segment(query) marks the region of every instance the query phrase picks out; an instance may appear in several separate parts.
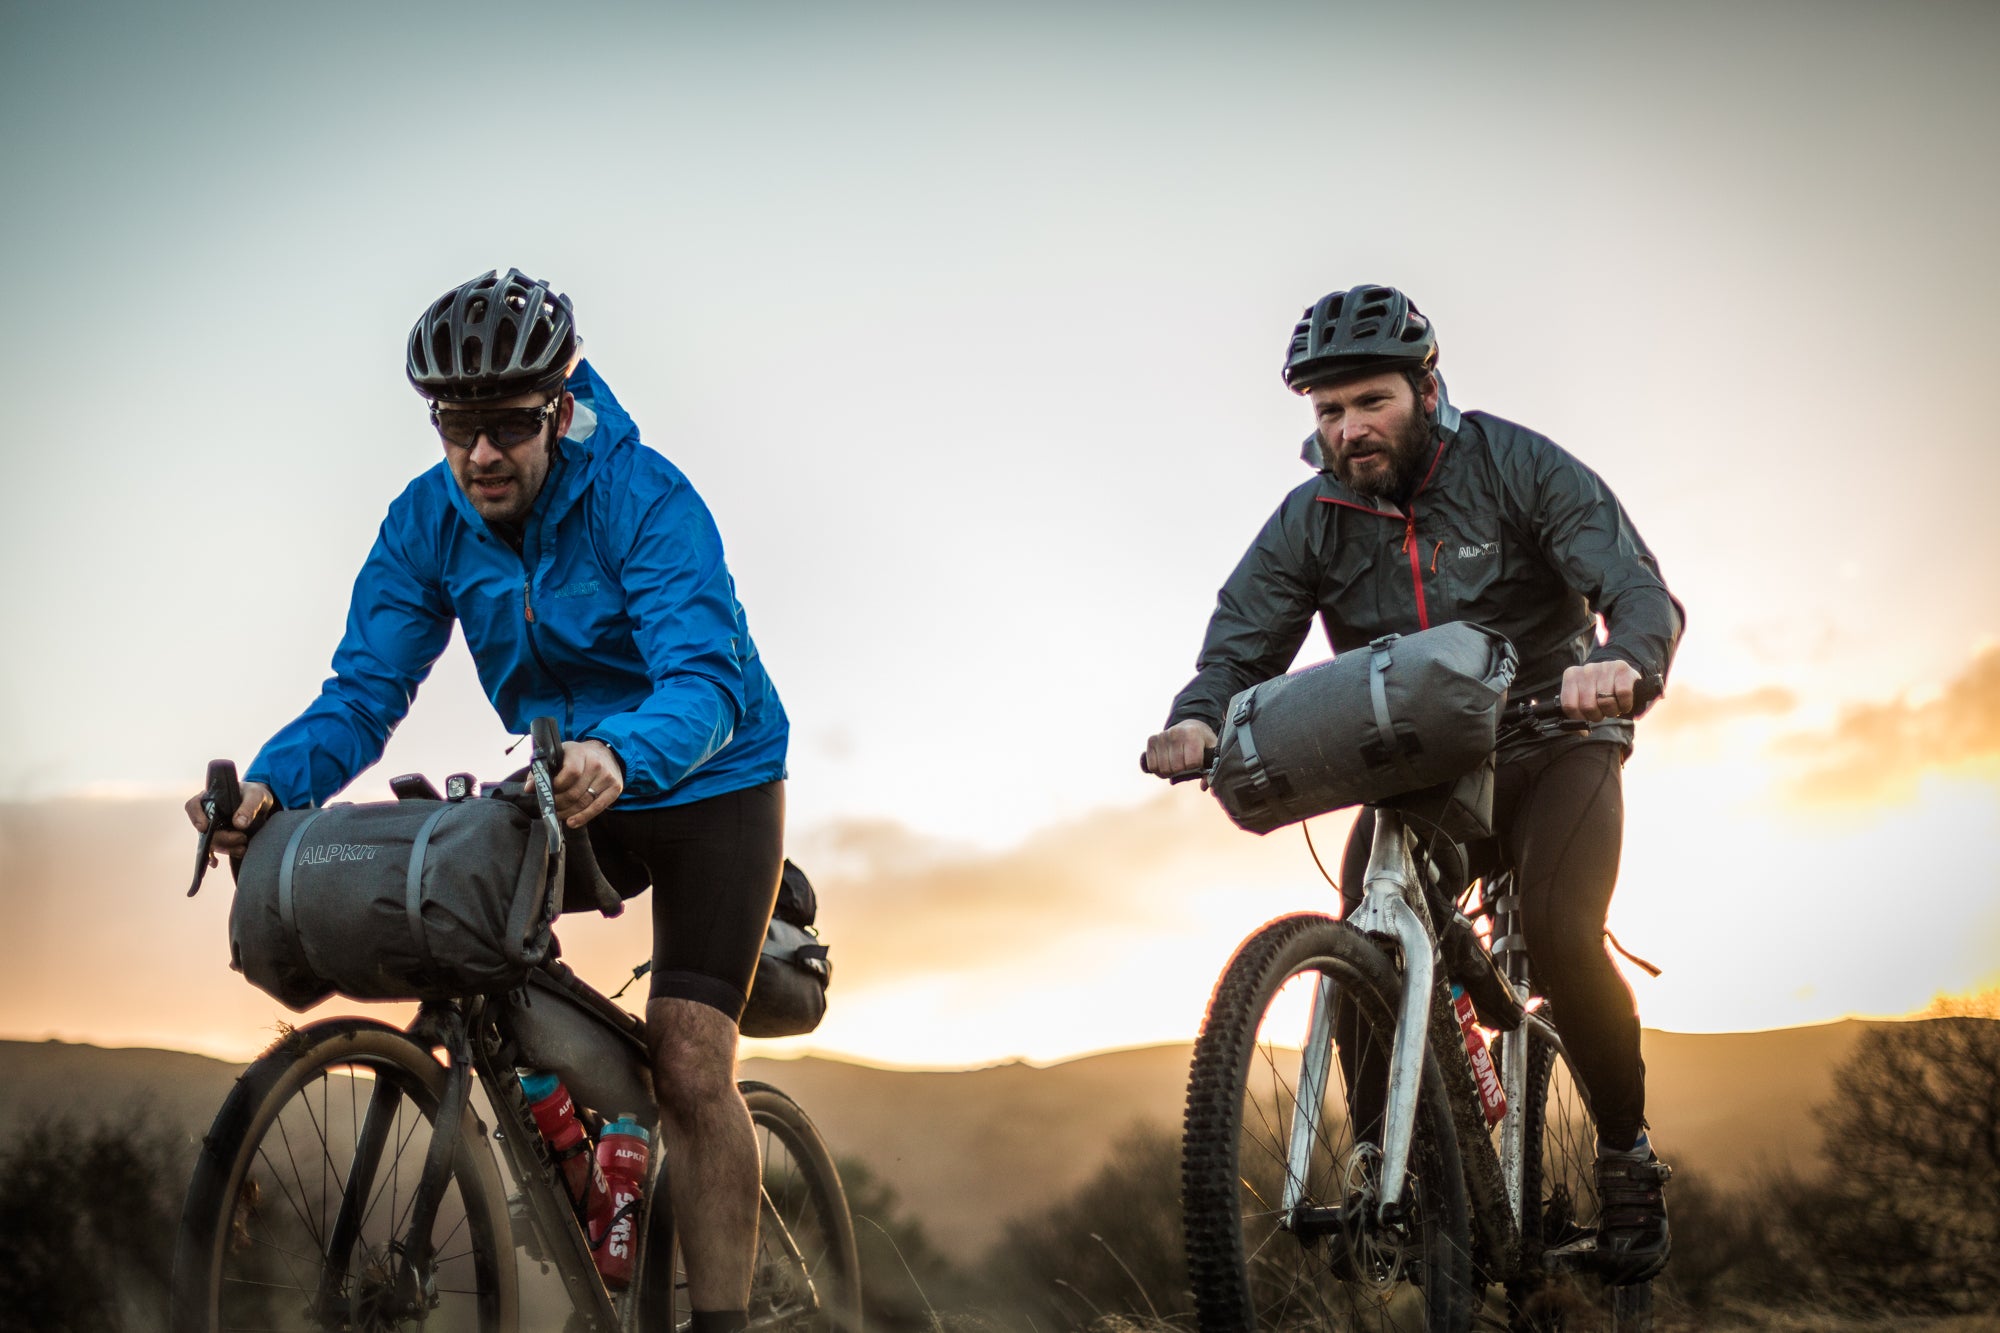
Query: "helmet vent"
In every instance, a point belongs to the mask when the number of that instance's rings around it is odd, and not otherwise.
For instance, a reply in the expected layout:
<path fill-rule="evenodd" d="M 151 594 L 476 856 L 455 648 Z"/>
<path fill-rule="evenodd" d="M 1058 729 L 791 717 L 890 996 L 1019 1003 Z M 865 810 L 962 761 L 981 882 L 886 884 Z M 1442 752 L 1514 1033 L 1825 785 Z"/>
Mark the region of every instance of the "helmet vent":
<path fill-rule="evenodd" d="M 1371 287 L 1363 294 L 1363 299 L 1368 302 L 1381 302 L 1393 299 L 1396 294 L 1395 289 L 1386 287 Z"/>
<path fill-rule="evenodd" d="M 514 320 L 502 318 L 495 333 L 494 344 L 497 354 L 510 360 L 515 359 L 511 354 L 517 343 L 520 329 Z"/>
<path fill-rule="evenodd" d="M 487 315 L 488 303 L 484 298 L 475 298 L 468 303 L 466 315 L 466 319 L 472 323 L 479 323 L 484 321 Z"/>
<path fill-rule="evenodd" d="M 526 343 L 521 359 L 527 363 L 535 363 L 541 361 L 548 346 L 550 330 L 548 322 L 538 320 L 529 326 L 526 335 Z"/>
<path fill-rule="evenodd" d="M 478 338 L 469 336 L 464 339 L 461 345 L 460 373 L 469 376 L 477 376 L 481 362 L 481 344 Z"/>

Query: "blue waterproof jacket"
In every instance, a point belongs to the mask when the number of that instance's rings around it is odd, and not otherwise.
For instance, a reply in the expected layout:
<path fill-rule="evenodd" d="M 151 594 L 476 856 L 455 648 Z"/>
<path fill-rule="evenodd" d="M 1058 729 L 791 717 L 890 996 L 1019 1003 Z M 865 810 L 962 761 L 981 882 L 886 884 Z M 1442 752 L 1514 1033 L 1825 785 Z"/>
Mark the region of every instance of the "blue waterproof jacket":
<path fill-rule="evenodd" d="M 602 740 L 615 750 L 626 771 L 621 809 L 681 804 L 784 777 L 789 722 L 748 631 L 712 517 L 683 474 L 639 439 L 637 428 L 587 361 L 567 381 L 577 403 L 572 424 L 528 517 L 520 554 L 487 527 L 442 460 L 394 500 L 353 590 L 346 630 L 319 698 L 266 744 L 246 771 L 288 808 L 319 804 L 377 759 L 449 639 L 454 620 L 461 624 L 485 691 L 506 727 L 523 734 L 536 715 L 560 718 L 565 738 Z"/>

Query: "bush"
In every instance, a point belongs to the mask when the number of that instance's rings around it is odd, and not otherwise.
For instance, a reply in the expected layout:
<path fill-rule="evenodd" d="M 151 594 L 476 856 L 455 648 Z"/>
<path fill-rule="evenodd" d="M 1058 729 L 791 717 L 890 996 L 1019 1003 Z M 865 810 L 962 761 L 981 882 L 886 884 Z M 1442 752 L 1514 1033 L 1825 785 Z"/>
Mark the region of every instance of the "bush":
<path fill-rule="evenodd" d="M 898 1194 L 863 1161 L 842 1157 L 837 1166 L 854 1224 L 861 1267 L 865 1316 L 868 1328 L 889 1333 L 934 1329 L 939 1312 L 970 1304 L 980 1297 L 971 1280 L 934 1247 L 918 1221 L 904 1212 Z"/>
<path fill-rule="evenodd" d="M 0 1254 L 0 1333 L 124 1333 L 163 1325 L 180 1201 L 193 1153 L 180 1136 L 164 1130 L 137 1112 L 112 1122 L 86 1125 L 62 1116 L 22 1123 L 0 1160 Z"/>
<path fill-rule="evenodd" d="M 1796 1220 L 1806 1229 L 1835 1291 L 1855 1300 L 1941 1314 L 1990 1310 L 2000 1305 L 2000 1022 L 1981 1017 L 1949 1016 L 1873 1028 L 1835 1075 L 1836 1096 L 1815 1111 L 1825 1130 L 1826 1196 L 1821 1206 Z"/>
<path fill-rule="evenodd" d="M 1165 1317 L 1191 1310 L 1183 1249 L 1179 1137 L 1153 1125 L 1137 1125 L 1116 1141 L 1104 1166 L 1082 1188 L 1044 1212 L 1012 1222 L 986 1263 L 987 1278 L 1036 1329 L 1080 1328 L 1125 1317 Z"/>

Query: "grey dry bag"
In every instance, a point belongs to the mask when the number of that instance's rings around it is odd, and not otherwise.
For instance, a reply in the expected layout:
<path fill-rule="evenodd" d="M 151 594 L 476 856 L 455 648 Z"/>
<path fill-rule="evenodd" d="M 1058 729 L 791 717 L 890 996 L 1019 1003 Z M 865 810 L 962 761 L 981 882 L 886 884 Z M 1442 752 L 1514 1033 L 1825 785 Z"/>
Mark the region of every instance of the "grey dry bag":
<path fill-rule="evenodd" d="M 454 802 L 419 800 L 277 812 L 252 839 L 242 862 L 230 917 L 231 961 L 253 984 L 298 1012 L 337 992 L 359 1000 L 416 1000 L 505 991 L 522 983 L 530 969 L 549 956 L 556 899 L 548 891 L 547 835 L 541 822 L 504 799 L 476 799 Z"/>
<path fill-rule="evenodd" d="M 1453 622 L 1406 636 L 1390 634 L 1323 664 L 1260 683 L 1235 695 L 1227 711 L 1209 786 L 1236 825 L 1259 834 L 1320 814 L 1361 803 L 1377 803 L 1458 779 L 1480 767 L 1493 751 L 1499 714 L 1518 665 L 1515 650 L 1505 637 L 1476 623 Z"/>

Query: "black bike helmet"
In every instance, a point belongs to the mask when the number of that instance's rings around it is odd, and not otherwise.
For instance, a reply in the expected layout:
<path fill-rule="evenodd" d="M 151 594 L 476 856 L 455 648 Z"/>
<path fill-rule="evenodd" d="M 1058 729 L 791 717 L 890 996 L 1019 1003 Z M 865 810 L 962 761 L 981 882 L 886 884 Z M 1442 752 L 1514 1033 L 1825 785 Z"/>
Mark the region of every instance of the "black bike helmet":
<path fill-rule="evenodd" d="M 1432 324 L 1404 294 L 1390 286 L 1366 285 L 1325 296 L 1307 310 L 1293 331 L 1283 372 L 1284 381 L 1294 392 L 1303 393 L 1310 387 L 1359 374 L 1392 369 L 1433 369 L 1439 352 Z"/>
<path fill-rule="evenodd" d="M 557 387 L 564 383 L 579 346 L 570 299 L 511 267 L 502 278 L 494 269 L 453 289 L 431 304 L 413 327 L 408 344 L 407 375 L 415 390 L 429 399 L 456 402 L 490 401 Z"/>

